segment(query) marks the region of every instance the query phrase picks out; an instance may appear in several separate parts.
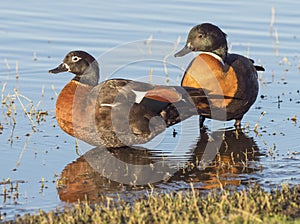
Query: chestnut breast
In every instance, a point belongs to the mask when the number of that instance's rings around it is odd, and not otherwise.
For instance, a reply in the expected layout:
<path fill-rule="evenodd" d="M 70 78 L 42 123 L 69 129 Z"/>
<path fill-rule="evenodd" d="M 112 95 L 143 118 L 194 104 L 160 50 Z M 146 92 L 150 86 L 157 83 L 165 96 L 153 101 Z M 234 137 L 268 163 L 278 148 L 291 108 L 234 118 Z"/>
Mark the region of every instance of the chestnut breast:
<path fill-rule="evenodd" d="M 216 99 L 211 99 L 211 103 L 216 107 L 222 108 L 227 106 L 231 102 L 237 91 L 238 87 L 238 80 L 236 74 L 234 70 L 231 66 L 224 72 L 224 66 L 221 61 L 216 58 L 210 54 L 202 53 L 193 60 L 186 71 L 181 84 L 183 86 L 187 86 L 197 88 L 203 88 L 207 90 L 207 95 L 212 94 L 220 96 L 225 96 L 224 98 Z"/>
<path fill-rule="evenodd" d="M 76 136 L 78 135 L 77 131 L 79 127 L 89 126 L 89 116 L 87 116 L 86 112 L 89 106 L 87 103 L 87 99 L 92 87 L 88 85 L 80 83 L 80 82 L 72 80 L 63 88 L 57 99 L 56 106 L 56 118 L 59 125 L 64 131 L 72 136 Z M 92 110 L 91 113 L 92 115 Z"/>

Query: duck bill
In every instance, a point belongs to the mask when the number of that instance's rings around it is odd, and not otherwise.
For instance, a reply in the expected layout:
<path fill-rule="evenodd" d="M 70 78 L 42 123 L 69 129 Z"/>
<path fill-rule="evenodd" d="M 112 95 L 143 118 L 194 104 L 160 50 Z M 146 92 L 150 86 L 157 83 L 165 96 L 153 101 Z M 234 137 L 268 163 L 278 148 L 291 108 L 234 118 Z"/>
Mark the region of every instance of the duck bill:
<path fill-rule="evenodd" d="M 57 67 L 48 71 L 50 73 L 55 74 L 63 72 L 65 72 L 69 71 L 69 67 L 64 63 L 61 64 Z"/>
<path fill-rule="evenodd" d="M 187 45 L 173 56 L 177 57 L 181 57 L 191 52 L 192 52 L 192 48 L 191 50 L 188 46 L 187 48 Z"/>

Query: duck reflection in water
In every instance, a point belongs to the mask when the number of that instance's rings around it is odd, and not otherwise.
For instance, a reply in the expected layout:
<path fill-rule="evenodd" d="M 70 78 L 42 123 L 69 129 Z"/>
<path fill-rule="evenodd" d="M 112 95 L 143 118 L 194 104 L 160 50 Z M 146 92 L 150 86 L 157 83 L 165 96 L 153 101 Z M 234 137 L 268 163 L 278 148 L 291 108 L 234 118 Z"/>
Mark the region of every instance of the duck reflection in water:
<path fill-rule="evenodd" d="M 99 201 L 104 196 L 109 195 L 113 197 L 134 197 L 131 195 L 145 194 L 145 190 L 149 190 L 149 183 L 158 190 L 179 190 L 182 186 L 185 190 L 189 183 L 193 182 L 195 187 L 202 189 L 210 189 L 218 187 L 231 186 L 238 186 L 241 184 L 247 184 L 249 180 L 254 178 L 239 174 L 249 174 L 257 172 L 261 169 L 257 162 L 261 155 L 257 146 L 253 139 L 245 134 L 239 129 L 233 130 L 219 131 L 209 134 L 203 129 L 196 144 L 189 154 L 185 154 L 185 161 L 184 165 L 179 165 L 182 155 L 178 157 L 174 156 L 170 157 L 166 154 L 140 147 L 127 147 L 115 149 L 107 149 L 99 147 L 93 149 L 87 152 L 75 161 L 67 165 L 62 172 L 57 187 L 59 196 L 62 201 L 75 202 L 79 200 Z"/>

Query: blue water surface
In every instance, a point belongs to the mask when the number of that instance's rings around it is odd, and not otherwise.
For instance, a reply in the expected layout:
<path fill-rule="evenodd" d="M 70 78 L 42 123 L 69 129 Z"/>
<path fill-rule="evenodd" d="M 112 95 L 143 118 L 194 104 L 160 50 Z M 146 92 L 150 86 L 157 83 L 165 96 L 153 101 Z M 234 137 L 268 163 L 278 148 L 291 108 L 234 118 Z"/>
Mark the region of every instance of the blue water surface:
<path fill-rule="evenodd" d="M 148 81 L 151 67 L 153 74 L 153 83 L 179 85 L 185 67 L 193 55 L 180 59 L 174 59 L 173 52 L 183 46 L 188 32 L 194 25 L 205 22 L 215 23 L 227 33 L 230 51 L 253 58 L 258 64 L 263 64 L 267 72 L 259 73 L 260 87 L 259 96 L 255 104 L 242 120 L 248 137 L 253 139 L 263 155 L 256 165 L 263 167 L 261 172 L 243 174 L 240 178 L 245 182 L 254 179 L 264 187 L 269 188 L 283 182 L 300 183 L 300 155 L 299 140 L 300 128 L 298 119 L 300 115 L 299 71 L 300 63 L 300 2 L 291 0 L 279 1 L 195 1 L 139 1 L 135 0 L 123 1 L 38 1 L 34 0 L 22 1 L 2 1 L 0 12 L 0 80 L 2 107 L 0 122 L 3 127 L 0 136 L 0 179 L 2 190 L 0 194 L 0 221 L 14 218 L 15 214 L 33 213 L 40 209 L 48 211 L 64 204 L 60 199 L 56 188 L 59 177 L 65 166 L 78 158 L 75 139 L 65 133 L 57 126 L 55 118 L 55 103 L 57 95 L 66 83 L 72 78 L 71 74 L 50 75 L 47 71 L 59 64 L 67 52 L 78 49 L 85 50 L 93 55 L 99 60 L 101 69 L 101 80 L 116 77 Z M 167 146 L 173 142 L 172 129 L 168 130 L 162 137 L 147 146 L 182 161 L 191 156 L 198 137 L 197 118 L 192 118 L 182 126 L 176 126 L 177 130 L 184 129 L 179 152 Z M 161 184 L 156 187 L 168 191 L 188 188 L 189 184 L 181 180 L 175 180 L 168 184 Z M 26 111 L 47 112 L 40 122 L 35 118 L 31 120 L 24 112 L 24 107 Z M 123 192 L 124 198 L 134 199 L 139 194 L 134 191 Z M 223 128 L 232 127 L 233 121 L 219 124 Z M 211 129 L 214 122 L 208 120 L 207 125 Z M 163 63 L 164 59 L 167 64 L 167 74 Z M 253 131 L 258 124 L 257 132 Z M 13 185 L 7 183 L 11 180 Z"/>

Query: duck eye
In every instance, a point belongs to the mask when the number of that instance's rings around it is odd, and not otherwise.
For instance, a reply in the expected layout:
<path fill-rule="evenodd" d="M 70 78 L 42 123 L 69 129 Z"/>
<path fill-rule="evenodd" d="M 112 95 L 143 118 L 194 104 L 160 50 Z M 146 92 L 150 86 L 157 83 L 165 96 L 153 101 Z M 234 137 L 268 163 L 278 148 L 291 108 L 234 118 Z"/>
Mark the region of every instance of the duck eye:
<path fill-rule="evenodd" d="M 77 56 L 72 56 L 72 62 L 76 62 L 80 60 L 81 58 Z"/>
<path fill-rule="evenodd" d="M 203 38 L 204 35 L 203 34 L 199 34 L 198 37 L 199 38 Z"/>

